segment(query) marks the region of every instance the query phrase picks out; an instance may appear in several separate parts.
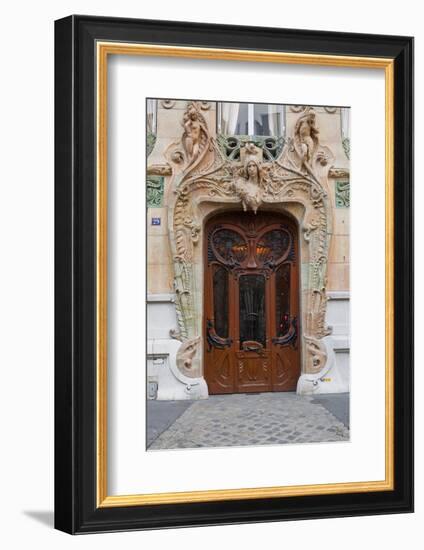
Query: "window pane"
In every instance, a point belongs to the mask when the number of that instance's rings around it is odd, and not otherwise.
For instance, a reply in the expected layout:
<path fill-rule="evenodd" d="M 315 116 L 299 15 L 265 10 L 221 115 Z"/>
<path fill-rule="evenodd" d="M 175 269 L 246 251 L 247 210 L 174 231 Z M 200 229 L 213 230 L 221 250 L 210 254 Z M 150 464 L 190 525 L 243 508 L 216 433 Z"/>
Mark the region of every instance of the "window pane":
<path fill-rule="evenodd" d="M 148 99 L 147 102 L 147 118 L 147 133 L 154 134 L 156 134 L 156 115 L 157 101 L 153 99 Z"/>
<path fill-rule="evenodd" d="M 256 247 L 256 255 L 259 262 L 263 265 L 267 263 L 276 263 L 281 258 L 282 258 L 287 251 L 291 243 L 291 239 L 289 233 L 284 230 L 276 229 L 266 232 L 258 241 Z"/>
<path fill-rule="evenodd" d="M 228 338 L 228 273 L 226 269 L 219 265 L 214 272 L 213 281 L 214 316 L 214 324 L 217 335 L 222 338 Z"/>
<path fill-rule="evenodd" d="M 232 265 L 241 263 L 247 258 L 248 247 L 246 242 L 240 234 L 230 229 L 222 229 L 214 232 L 212 239 L 212 244 L 215 251 L 220 258 L 226 263 Z"/>
<path fill-rule="evenodd" d="M 239 104 L 239 109 L 238 114 L 237 123 L 234 134 L 237 135 L 247 135 L 248 133 L 248 104 Z"/>
<path fill-rule="evenodd" d="M 340 110 L 341 126 L 341 134 L 342 140 L 351 138 L 350 137 L 350 108 L 341 108 Z"/>
<path fill-rule="evenodd" d="M 254 134 L 261 136 L 269 136 L 270 134 L 268 115 L 268 105 L 264 105 L 256 104 L 254 107 Z"/>
<path fill-rule="evenodd" d="M 254 107 L 254 134 L 260 136 L 279 136 L 283 135 L 284 122 L 283 120 L 284 106 L 279 105 L 255 104 Z"/>
<path fill-rule="evenodd" d="M 276 315 L 277 337 L 284 336 L 289 331 L 290 325 L 290 263 L 285 263 L 276 271 Z"/>
<path fill-rule="evenodd" d="M 265 279 L 263 275 L 253 274 L 249 275 L 242 275 L 239 279 L 239 299 L 240 349 L 242 349 L 243 342 L 252 341 L 261 343 L 264 348 L 266 344 L 265 302 Z"/>
<path fill-rule="evenodd" d="M 221 103 L 220 111 L 219 132 L 224 135 L 232 136 L 239 135 L 248 135 L 248 104 L 242 103 Z"/>

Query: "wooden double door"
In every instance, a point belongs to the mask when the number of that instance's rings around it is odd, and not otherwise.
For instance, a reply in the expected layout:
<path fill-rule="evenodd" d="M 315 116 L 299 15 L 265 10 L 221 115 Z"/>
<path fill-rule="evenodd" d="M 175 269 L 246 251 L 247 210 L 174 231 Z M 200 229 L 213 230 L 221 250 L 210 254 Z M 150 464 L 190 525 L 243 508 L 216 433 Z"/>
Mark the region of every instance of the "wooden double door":
<path fill-rule="evenodd" d="M 297 227 L 290 219 L 271 212 L 254 213 L 232 212 L 216 216 L 207 224 L 205 232 L 205 310 L 204 314 L 205 348 L 205 376 L 210 394 L 239 393 L 295 390 L 300 373 L 300 355 L 298 342 L 299 320 L 298 250 Z"/>

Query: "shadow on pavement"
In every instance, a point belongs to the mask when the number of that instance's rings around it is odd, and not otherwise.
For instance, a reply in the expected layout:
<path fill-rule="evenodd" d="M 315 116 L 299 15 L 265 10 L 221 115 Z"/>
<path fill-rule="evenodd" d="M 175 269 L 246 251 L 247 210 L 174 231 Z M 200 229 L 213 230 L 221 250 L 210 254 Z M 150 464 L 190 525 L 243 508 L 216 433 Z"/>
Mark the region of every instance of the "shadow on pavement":
<path fill-rule="evenodd" d="M 189 400 L 175 401 L 163 401 L 149 400 L 147 403 L 147 449 L 159 435 L 173 424 L 194 402 Z"/>
<path fill-rule="evenodd" d="M 311 403 L 315 404 L 319 404 L 323 406 L 341 422 L 348 428 L 350 423 L 350 406 L 349 393 L 340 393 L 336 394 L 328 394 L 314 395 Z"/>

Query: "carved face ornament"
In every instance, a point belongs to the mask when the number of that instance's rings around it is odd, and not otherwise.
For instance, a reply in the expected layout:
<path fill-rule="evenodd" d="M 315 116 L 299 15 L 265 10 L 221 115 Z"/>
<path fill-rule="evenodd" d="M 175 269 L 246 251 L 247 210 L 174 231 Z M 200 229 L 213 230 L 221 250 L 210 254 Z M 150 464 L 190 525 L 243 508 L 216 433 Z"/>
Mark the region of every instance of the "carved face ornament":
<path fill-rule="evenodd" d="M 248 179 L 252 179 L 253 178 L 257 179 L 259 174 L 259 169 L 256 163 L 252 160 L 248 162 L 247 167 L 247 175 Z"/>
<path fill-rule="evenodd" d="M 310 128 L 310 124 L 308 121 L 304 120 L 301 124 L 299 129 L 299 133 L 301 137 L 305 137 L 310 136 L 311 132 Z"/>

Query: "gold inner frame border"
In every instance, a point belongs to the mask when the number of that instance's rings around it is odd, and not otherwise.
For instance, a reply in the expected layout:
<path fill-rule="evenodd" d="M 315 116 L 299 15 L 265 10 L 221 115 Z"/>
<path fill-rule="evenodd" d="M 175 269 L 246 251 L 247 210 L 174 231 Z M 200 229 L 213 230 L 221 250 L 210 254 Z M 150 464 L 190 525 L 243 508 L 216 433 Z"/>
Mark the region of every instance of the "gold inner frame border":
<path fill-rule="evenodd" d="M 394 490 L 394 193 L 394 60 L 390 58 L 380 58 L 242 50 L 96 41 L 97 83 L 96 95 L 97 105 L 97 157 L 96 161 L 97 171 L 96 181 L 97 193 L 96 223 L 97 241 L 96 268 L 97 276 L 96 314 L 97 320 L 96 351 L 97 406 L 96 439 L 97 507 L 139 506 L 153 504 L 168 504 L 285 497 L 382 491 Z M 107 64 L 109 55 L 127 55 L 207 59 L 360 68 L 383 69 L 385 73 L 385 272 L 385 480 L 321 484 L 208 490 L 198 491 L 120 495 L 109 496 L 107 488 L 107 268 Z"/>

